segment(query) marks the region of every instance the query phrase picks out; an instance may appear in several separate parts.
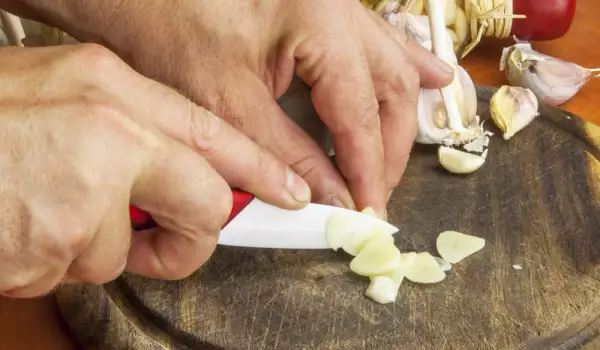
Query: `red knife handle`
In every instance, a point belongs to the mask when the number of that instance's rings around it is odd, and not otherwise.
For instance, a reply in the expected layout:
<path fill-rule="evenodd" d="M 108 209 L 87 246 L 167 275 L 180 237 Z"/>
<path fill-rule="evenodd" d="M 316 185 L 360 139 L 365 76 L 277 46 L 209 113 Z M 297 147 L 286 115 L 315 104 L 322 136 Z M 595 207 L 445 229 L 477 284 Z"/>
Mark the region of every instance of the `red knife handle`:
<path fill-rule="evenodd" d="M 130 204 L 129 210 L 131 223 L 134 230 L 142 230 L 156 227 L 157 225 L 149 213 L 145 212 L 138 208 Z M 254 198 L 253 194 L 237 190 L 232 190 L 233 203 L 231 212 L 227 221 L 223 227 L 225 226 L 243 210 Z"/>

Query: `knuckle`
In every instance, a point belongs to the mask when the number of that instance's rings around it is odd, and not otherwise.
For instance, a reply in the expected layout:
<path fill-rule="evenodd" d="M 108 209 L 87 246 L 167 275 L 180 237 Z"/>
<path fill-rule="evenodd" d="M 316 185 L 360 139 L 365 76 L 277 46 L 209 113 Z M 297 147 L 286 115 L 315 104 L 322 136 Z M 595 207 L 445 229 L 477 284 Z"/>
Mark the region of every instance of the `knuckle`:
<path fill-rule="evenodd" d="M 79 280 L 85 283 L 97 285 L 101 285 L 112 281 L 118 278 L 122 274 L 125 269 L 126 261 L 123 261 L 118 264 L 107 266 L 105 264 L 93 263 L 87 263 L 83 264 L 77 268 L 78 273 L 74 274 L 70 274 L 70 276 L 75 277 Z"/>
<path fill-rule="evenodd" d="M 205 228 L 210 232 L 214 232 L 216 235 L 230 216 L 233 205 L 233 199 L 230 187 L 226 184 L 224 180 L 220 179 L 219 180 L 215 187 L 216 189 L 213 193 L 211 200 L 212 206 L 212 211 L 211 215 L 214 219 L 209 221 L 209 225 Z"/>
<path fill-rule="evenodd" d="M 379 113 L 379 101 L 374 97 L 368 100 L 365 104 L 362 112 L 359 117 L 358 122 L 360 128 L 369 132 L 380 132 L 380 123 L 378 115 Z"/>
<path fill-rule="evenodd" d="M 78 45 L 77 46 L 75 58 L 78 63 L 88 71 L 86 73 L 93 77 L 105 79 L 107 77 L 107 73 L 112 73 L 118 71 L 123 65 L 123 64 L 119 57 L 108 49 L 100 45 L 91 43 L 84 44 Z"/>
<path fill-rule="evenodd" d="M 189 133 L 195 150 L 202 154 L 212 153 L 216 151 L 218 147 L 220 136 L 222 133 L 223 122 L 215 115 L 207 111 L 202 110 L 189 101 L 190 105 L 189 113 L 190 127 Z"/>

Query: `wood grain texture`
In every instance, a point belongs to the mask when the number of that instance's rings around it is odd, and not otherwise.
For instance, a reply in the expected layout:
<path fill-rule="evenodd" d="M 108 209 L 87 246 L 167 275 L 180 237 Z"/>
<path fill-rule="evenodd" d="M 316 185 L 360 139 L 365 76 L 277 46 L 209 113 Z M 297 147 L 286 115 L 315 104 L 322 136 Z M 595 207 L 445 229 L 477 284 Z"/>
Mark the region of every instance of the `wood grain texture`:
<path fill-rule="evenodd" d="M 441 284 L 421 285 L 404 282 L 396 305 L 378 305 L 363 296 L 368 281 L 349 272 L 349 256 L 331 251 L 285 251 L 219 247 L 210 261 L 200 272 L 183 281 L 165 282 L 127 275 L 103 287 L 73 286 L 57 291 L 58 301 L 68 322 L 82 342 L 92 348 L 137 349 L 378 349 L 393 348 L 422 349 L 541 349 L 559 346 L 570 349 L 596 341 L 600 327 L 600 181 L 598 170 L 600 154 L 584 122 L 576 117 L 553 108 L 543 108 L 541 117 L 507 143 L 497 134 L 492 141 L 488 161 L 481 170 L 468 176 L 453 176 L 439 169 L 434 147 L 416 147 L 403 182 L 395 192 L 388 208 L 390 220 L 400 228 L 396 243 L 402 251 L 425 250 L 435 253 L 435 239 L 442 230 L 453 229 L 487 238 L 487 248 L 455 266 Z M 490 89 L 480 87 L 480 114 L 487 119 Z M 512 269 L 514 264 L 522 265 L 523 270 Z"/>

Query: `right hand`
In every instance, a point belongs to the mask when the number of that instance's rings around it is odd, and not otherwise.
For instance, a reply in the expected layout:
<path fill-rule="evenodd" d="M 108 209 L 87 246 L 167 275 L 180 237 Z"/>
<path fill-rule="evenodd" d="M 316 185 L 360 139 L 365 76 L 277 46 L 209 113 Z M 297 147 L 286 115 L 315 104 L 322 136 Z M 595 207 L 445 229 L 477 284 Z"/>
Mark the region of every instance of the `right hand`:
<path fill-rule="evenodd" d="M 231 186 L 251 192 L 267 202 L 289 209 L 301 208 L 310 201 L 310 191 L 306 183 L 285 165 L 215 116 L 195 105 L 174 91 L 139 75 L 104 48 L 93 44 L 34 49 L 0 48 L 0 224 L 0 294 L 10 297 L 35 297 L 46 293 L 62 282 L 107 283 L 126 271 L 154 278 L 179 279 L 188 276 L 207 260 L 215 248 L 219 231 L 231 211 Z M 130 203 L 150 213 L 160 228 L 132 233 L 128 207 Z"/>

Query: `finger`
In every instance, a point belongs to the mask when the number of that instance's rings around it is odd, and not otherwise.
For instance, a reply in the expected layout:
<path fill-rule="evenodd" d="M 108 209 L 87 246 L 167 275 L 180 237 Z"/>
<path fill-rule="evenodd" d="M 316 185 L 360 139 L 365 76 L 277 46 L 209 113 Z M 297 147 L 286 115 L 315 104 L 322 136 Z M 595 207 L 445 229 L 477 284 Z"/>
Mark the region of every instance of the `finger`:
<path fill-rule="evenodd" d="M 336 159 L 340 169 L 348 184 L 358 208 L 373 207 L 378 214 L 383 215 L 385 208 L 385 184 L 383 143 L 381 135 L 377 101 L 375 97 L 371 76 L 363 50 L 355 35 L 358 31 L 351 33 L 344 32 L 345 27 L 338 30 L 338 35 L 322 39 L 328 43 L 327 51 L 317 52 L 322 46 L 314 44 L 305 49 L 301 43 L 294 53 L 298 63 L 297 73 L 312 89 L 312 99 L 317 112 L 333 136 Z"/>
<path fill-rule="evenodd" d="M 399 183 L 405 170 L 416 133 L 417 125 L 417 105 L 420 77 L 413 63 L 404 55 L 401 47 L 393 43 L 372 20 L 365 16 L 363 25 L 364 33 L 365 51 L 368 58 L 378 100 L 380 104 L 381 127 L 385 152 L 386 180 L 386 188 L 389 192 Z"/>
<path fill-rule="evenodd" d="M 229 99 L 221 109 L 220 113 L 225 118 L 233 121 L 235 127 L 239 129 L 285 162 L 310 185 L 315 202 L 354 209 L 354 203 L 344 180 L 327 155 L 314 139 L 288 117 L 270 94 L 263 82 L 250 73 L 238 72 L 238 81 L 244 82 L 226 88 L 235 99 Z"/>
<path fill-rule="evenodd" d="M 391 39 L 397 46 L 400 50 L 399 52 L 403 57 L 415 66 L 420 77 L 420 81 L 421 87 L 429 89 L 437 89 L 448 85 L 453 81 L 454 70 L 448 64 L 443 61 L 438 59 L 433 53 L 413 40 L 409 39 L 404 30 L 393 26 L 373 11 L 368 10 L 365 12 L 380 31 L 376 31 L 365 17 L 365 26 L 369 27 L 363 38 L 363 42 L 379 48 L 389 48 L 391 43 L 387 39 Z M 377 44 L 372 41 L 377 41 Z"/>
<path fill-rule="evenodd" d="M 303 179 L 270 152 L 255 143 L 243 134 L 208 111 L 199 107 L 173 90 L 140 76 L 137 80 L 141 86 L 136 88 L 132 101 L 136 107 L 134 114 L 140 116 L 140 122 L 145 125 L 150 124 L 166 135 L 184 144 L 204 157 L 231 186 L 252 193 L 264 201 L 288 209 L 297 209 L 303 207 L 310 202 L 311 196 L 310 188 Z M 153 99 L 147 96 L 157 96 Z"/>
<path fill-rule="evenodd" d="M 65 283 L 71 283 L 74 281 L 99 285 L 110 282 L 118 277 L 124 270 L 127 260 L 127 255 L 129 250 L 131 237 L 131 226 L 128 209 L 129 203 L 129 199 L 127 195 L 122 198 L 116 198 L 105 215 L 93 239 L 90 243 L 73 261 L 69 267 L 66 274 Z"/>
<path fill-rule="evenodd" d="M 220 229 L 227 219 L 231 211 L 232 201 L 231 190 L 227 184 L 210 166 L 206 161 L 191 150 L 175 142 L 170 142 L 167 146 L 157 149 L 133 187 L 131 200 L 133 204 L 151 214 L 160 227 L 158 228 L 134 233 L 126 267 L 127 271 L 154 278 L 171 279 L 185 278 L 198 269 L 211 255 L 215 247 Z"/>

